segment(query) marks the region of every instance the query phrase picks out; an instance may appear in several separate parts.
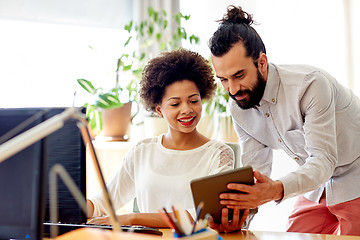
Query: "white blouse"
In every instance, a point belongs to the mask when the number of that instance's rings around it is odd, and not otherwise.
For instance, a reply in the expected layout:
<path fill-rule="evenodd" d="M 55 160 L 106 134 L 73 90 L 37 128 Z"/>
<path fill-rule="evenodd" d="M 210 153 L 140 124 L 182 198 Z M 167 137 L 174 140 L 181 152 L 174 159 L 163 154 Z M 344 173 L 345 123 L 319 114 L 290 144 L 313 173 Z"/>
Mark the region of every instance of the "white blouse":
<path fill-rule="evenodd" d="M 141 213 L 153 213 L 157 212 L 164 207 L 170 209 L 174 204 L 179 204 L 191 212 L 195 209 L 191 193 L 190 182 L 193 179 L 229 170 L 234 168 L 234 154 L 231 148 L 223 142 L 216 140 L 212 140 L 197 148 L 189 150 L 174 150 L 165 148 L 162 144 L 162 135 L 157 137 L 145 139 L 141 141 L 128 152 L 124 158 L 120 167 L 107 184 L 111 199 L 113 203 L 115 210 L 120 208 L 128 202 L 136 197 L 138 208 Z M 94 213 L 92 217 L 96 217 L 106 215 L 106 207 L 101 190 L 96 195 L 90 198 L 94 205 Z"/>

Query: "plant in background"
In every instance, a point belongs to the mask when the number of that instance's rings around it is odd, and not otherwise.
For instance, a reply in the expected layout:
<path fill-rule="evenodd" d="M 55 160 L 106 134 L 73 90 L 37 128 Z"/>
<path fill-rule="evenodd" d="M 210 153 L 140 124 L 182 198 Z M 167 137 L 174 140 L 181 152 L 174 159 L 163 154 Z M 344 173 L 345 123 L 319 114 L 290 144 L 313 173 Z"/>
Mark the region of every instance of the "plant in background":
<path fill-rule="evenodd" d="M 211 117 L 213 117 L 215 112 L 216 113 L 220 116 L 230 116 L 227 106 L 229 102 L 229 96 L 228 92 L 224 89 L 221 83 L 217 83 L 217 88 L 214 96 L 210 99 L 205 102 L 205 100 L 203 103 L 205 107 L 205 113 Z"/>
<path fill-rule="evenodd" d="M 189 41 L 190 44 L 199 44 L 199 37 L 194 35 L 188 35 L 185 28 L 181 26 L 181 20 L 187 21 L 190 19 L 190 15 L 184 15 L 180 12 L 176 13 L 170 21 L 174 20 L 175 26 L 177 27 L 171 27 L 165 10 L 155 11 L 152 7 L 148 7 L 148 14 L 146 19 L 136 24 L 131 20 L 124 28 L 129 34 L 129 37 L 123 47 L 127 47 L 131 42 L 135 40 L 139 42 L 139 48 L 129 53 L 125 53 L 120 57 L 121 61 L 120 64 L 125 72 L 131 70 L 133 74 L 138 81 L 140 80 L 142 71 L 146 63 L 152 58 L 160 52 L 174 50 L 178 49 L 181 45 L 181 40 Z"/>
<path fill-rule="evenodd" d="M 99 108 L 106 109 L 121 107 L 124 103 L 120 100 L 126 95 L 127 101 L 138 102 L 137 95 L 138 86 L 144 66 L 153 57 L 154 47 L 157 52 L 174 50 L 180 48 L 182 40 L 188 41 L 192 44 L 199 44 L 199 37 L 192 35 L 188 35 L 184 27 L 181 27 L 181 20 L 188 21 L 191 17 L 188 15 L 184 15 L 180 12 L 175 14 L 170 21 L 174 20 L 176 26 L 172 32 L 170 32 L 170 25 L 167 19 L 167 14 L 165 10 L 157 11 L 149 6 L 147 18 L 137 24 L 132 21 L 125 25 L 124 29 L 129 35 L 123 46 L 123 54 L 117 59 L 116 78 L 114 87 L 105 92 L 102 87 L 95 88 L 90 80 L 82 79 L 76 79 L 81 87 L 91 94 L 96 97 L 94 102 L 85 104 L 86 108 L 86 112 L 91 129 L 102 130 L 102 117 Z M 120 82 L 120 72 L 131 72 L 131 78 L 121 80 L 128 83 L 125 88 L 122 88 Z M 138 47 L 134 47 L 131 43 L 139 43 Z"/>
<path fill-rule="evenodd" d="M 93 103 L 85 103 L 84 105 L 86 108 L 86 114 L 89 121 L 89 124 L 92 130 L 96 129 L 98 130 L 102 130 L 102 118 L 101 111 L 99 111 L 99 108 L 106 109 L 118 108 L 123 106 L 125 104 L 120 100 L 122 97 L 122 95 L 127 94 L 124 99 L 128 99 L 125 103 L 130 101 L 131 102 L 135 101 L 137 97 L 137 90 L 136 83 L 133 79 L 129 82 L 125 89 L 120 86 L 117 71 L 116 78 L 116 82 L 115 87 L 110 89 L 108 92 L 104 92 L 103 87 L 95 88 L 91 82 L 85 79 L 77 79 L 77 81 L 83 89 L 84 89 L 89 93 L 96 96 Z"/>
<path fill-rule="evenodd" d="M 218 79 L 216 79 L 217 83 L 217 88 L 213 97 L 207 101 L 204 101 L 203 104 L 205 107 L 205 114 L 213 118 L 215 113 L 219 116 L 217 117 L 226 116 L 230 116 L 230 113 L 227 107 L 227 106 L 229 102 L 229 95 L 227 91 L 224 88 L 221 83 Z M 209 58 L 209 62 L 213 67 L 212 63 L 211 58 Z M 214 77 L 216 74 L 214 69 L 212 66 Z"/>
<path fill-rule="evenodd" d="M 218 138 L 228 142 L 237 142 L 237 137 L 235 131 L 233 127 L 233 123 L 230 112 L 228 106 L 230 97 L 227 91 L 225 90 L 220 81 L 217 80 L 217 88 L 215 94 L 212 98 L 207 101 L 203 101 L 204 111 L 204 118 L 208 117 L 210 120 L 203 129 L 203 132 L 210 133 L 210 137 L 214 138 Z M 213 70 L 215 75 L 214 68 Z"/>

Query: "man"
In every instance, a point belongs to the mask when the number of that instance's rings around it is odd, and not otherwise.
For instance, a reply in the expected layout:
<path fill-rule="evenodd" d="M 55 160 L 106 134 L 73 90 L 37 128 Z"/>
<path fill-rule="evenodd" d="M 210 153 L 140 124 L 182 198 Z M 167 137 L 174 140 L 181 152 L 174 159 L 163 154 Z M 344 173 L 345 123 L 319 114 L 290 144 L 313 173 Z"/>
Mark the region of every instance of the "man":
<path fill-rule="evenodd" d="M 280 66 L 268 62 L 265 46 L 260 37 L 251 24 L 253 23 L 252 16 L 245 12 L 239 7 L 230 6 L 219 27 L 210 40 L 209 45 L 212 55 L 212 60 L 217 76 L 231 97 L 230 108 L 241 147 L 241 160 L 243 165 L 251 165 L 255 170 L 256 185 L 250 186 L 231 183 L 228 188 L 246 193 L 226 193 L 220 195 L 221 201 L 227 208 L 242 209 L 251 209 L 273 200 L 279 203 L 290 197 L 299 196 L 289 219 L 287 231 L 336 234 L 339 229 L 342 235 L 360 235 L 360 101 L 351 91 L 343 87 L 328 73 L 315 67 L 302 65 L 288 65 Z M 277 180 L 270 179 L 273 149 L 282 149 L 300 165 L 298 169 Z"/>

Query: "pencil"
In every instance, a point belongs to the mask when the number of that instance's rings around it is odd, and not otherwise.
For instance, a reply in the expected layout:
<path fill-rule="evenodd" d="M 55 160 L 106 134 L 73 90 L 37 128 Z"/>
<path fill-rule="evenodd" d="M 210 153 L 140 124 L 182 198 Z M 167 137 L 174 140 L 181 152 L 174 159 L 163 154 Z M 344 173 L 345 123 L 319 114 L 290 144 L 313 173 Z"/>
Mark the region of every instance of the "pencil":
<path fill-rule="evenodd" d="M 193 228 L 191 234 L 193 234 L 195 230 L 196 226 L 200 216 L 200 214 L 203 208 L 204 204 L 204 202 L 200 202 L 197 208 L 196 217 L 195 222 L 194 220 Z"/>
<path fill-rule="evenodd" d="M 175 226 L 174 225 L 170 220 L 166 214 L 160 210 L 158 210 L 158 211 L 160 215 L 166 223 L 170 228 L 175 230 Z"/>
<path fill-rule="evenodd" d="M 183 235 L 183 232 L 177 221 L 176 220 L 176 223 L 170 215 L 165 208 L 163 208 L 163 212 L 165 216 L 168 220 L 168 224 L 171 228 L 175 230 L 175 232 L 179 235 Z"/>
<path fill-rule="evenodd" d="M 180 221 L 179 216 L 178 209 L 177 211 L 173 205 L 172 208 L 172 209 L 174 217 L 177 221 Z"/>
<path fill-rule="evenodd" d="M 184 232 L 184 231 L 181 226 L 179 215 L 178 210 L 176 210 L 174 206 L 172 206 L 173 214 L 172 213 L 173 217 L 173 221 L 175 225 L 182 234 L 183 236 Z"/>

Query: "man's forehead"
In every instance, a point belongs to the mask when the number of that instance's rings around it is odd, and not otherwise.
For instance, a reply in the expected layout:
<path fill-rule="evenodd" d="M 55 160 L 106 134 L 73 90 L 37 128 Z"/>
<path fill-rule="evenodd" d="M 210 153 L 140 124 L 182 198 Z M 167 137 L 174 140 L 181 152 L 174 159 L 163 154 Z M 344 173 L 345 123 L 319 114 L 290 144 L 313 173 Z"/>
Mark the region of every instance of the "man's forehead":
<path fill-rule="evenodd" d="M 242 57 L 238 55 L 225 55 L 221 57 L 212 56 L 212 60 L 213 64 L 217 77 L 229 77 L 244 71 L 253 65 L 253 62 L 251 58 L 247 57 Z"/>

